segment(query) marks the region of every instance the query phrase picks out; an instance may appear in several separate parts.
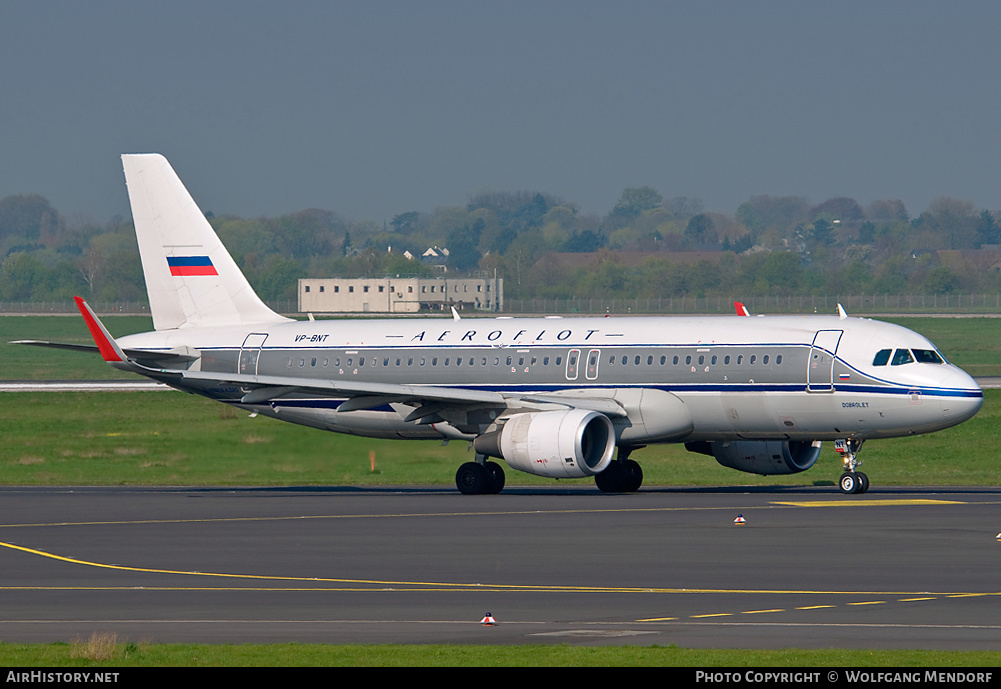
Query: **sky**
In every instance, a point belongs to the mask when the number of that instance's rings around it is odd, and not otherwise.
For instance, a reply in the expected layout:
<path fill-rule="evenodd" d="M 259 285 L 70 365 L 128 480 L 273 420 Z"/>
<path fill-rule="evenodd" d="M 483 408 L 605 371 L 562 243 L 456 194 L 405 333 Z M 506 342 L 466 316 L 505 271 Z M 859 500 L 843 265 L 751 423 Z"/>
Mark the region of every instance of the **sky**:
<path fill-rule="evenodd" d="M 766 0 L 615 0 L 281 0 L 0 0 L 0 195 L 41 193 L 66 217 L 102 222 L 130 213 L 119 155 L 130 151 L 165 154 L 204 211 L 248 217 L 273 216 L 309 208 L 328 209 L 347 219 L 386 222 L 401 213 L 462 204 L 482 191 L 538 191 L 558 196 L 586 213 L 606 214 L 627 187 L 650 186 L 666 197 L 699 197 L 706 210 L 730 214 L 753 195 L 800 195 L 817 203 L 842 195 L 860 202 L 900 198 L 914 217 L 941 195 L 971 201 L 979 208 L 1001 209 L 1001 92 L 996 79 L 1001 60 L 1001 2 L 882 0 L 825 2 Z"/>

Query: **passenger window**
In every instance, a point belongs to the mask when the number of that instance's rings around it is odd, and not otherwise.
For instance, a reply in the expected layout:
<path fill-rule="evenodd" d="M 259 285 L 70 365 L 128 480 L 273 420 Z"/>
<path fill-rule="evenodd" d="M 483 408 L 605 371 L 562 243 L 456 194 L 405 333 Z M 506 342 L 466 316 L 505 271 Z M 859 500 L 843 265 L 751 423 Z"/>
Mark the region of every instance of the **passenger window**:
<path fill-rule="evenodd" d="M 890 364 L 894 366 L 902 365 L 912 363 L 914 360 L 909 350 L 905 349 L 897 349 L 894 354 Z"/>
<path fill-rule="evenodd" d="M 769 363 L 769 355 L 764 355 L 763 358 L 763 364 L 766 365 Z"/>
<path fill-rule="evenodd" d="M 873 361 L 873 366 L 884 366 L 888 363 L 891 353 L 892 349 L 884 349 L 877 352 Z"/>

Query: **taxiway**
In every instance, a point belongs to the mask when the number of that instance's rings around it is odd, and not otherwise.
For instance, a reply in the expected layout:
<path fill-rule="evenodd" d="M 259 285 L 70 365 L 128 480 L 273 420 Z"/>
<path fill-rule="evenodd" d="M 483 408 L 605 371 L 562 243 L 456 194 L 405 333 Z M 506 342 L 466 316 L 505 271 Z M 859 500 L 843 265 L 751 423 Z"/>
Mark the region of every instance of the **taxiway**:
<path fill-rule="evenodd" d="M 116 632 L 122 639 L 167 642 L 477 643 L 674 644 L 684 647 L 1001 649 L 1001 590 L 996 575 L 1001 554 L 1000 489 L 874 487 L 867 495 L 843 496 L 834 487 L 713 489 L 651 488 L 629 495 L 603 494 L 592 488 L 548 489 L 510 488 L 498 496 L 462 496 L 447 488 L 1 488 L 0 501 L 0 637 L 6 641 L 47 642 L 85 638 L 94 632 Z M 479 623 L 488 612 L 498 621 L 495 627 Z"/>

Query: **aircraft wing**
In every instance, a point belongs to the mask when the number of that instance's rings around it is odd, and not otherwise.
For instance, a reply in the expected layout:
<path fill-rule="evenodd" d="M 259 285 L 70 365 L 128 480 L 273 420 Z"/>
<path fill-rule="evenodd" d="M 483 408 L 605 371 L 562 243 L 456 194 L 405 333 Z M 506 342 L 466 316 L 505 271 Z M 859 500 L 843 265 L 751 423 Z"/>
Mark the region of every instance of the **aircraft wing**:
<path fill-rule="evenodd" d="M 198 358 L 196 353 L 177 351 L 152 351 L 146 350 L 124 349 L 122 351 L 128 359 L 143 362 L 173 362 L 192 361 Z M 32 340 L 9 341 L 8 344 L 26 345 L 91 353 L 101 353 L 101 349 L 97 345 L 89 344 L 66 343 Z"/>
<path fill-rule="evenodd" d="M 240 401 L 245 404 L 260 404 L 292 395 L 334 395 L 349 398 L 338 408 L 344 412 L 378 407 L 385 404 L 398 403 L 417 406 L 404 420 L 409 421 L 426 418 L 446 409 L 474 405 L 493 405 L 503 408 L 548 405 L 587 409 L 613 416 L 626 416 L 625 410 L 613 399 L 588 397 L 584 390 L 578 397 L 529 393 L 503 393 L 471 388 L 315 379 L 286 376 L 264 376 L 232 373 L 193 371 L 177 368 L 171 358 L 178 362 L 197 358 L 197 352 L 177 352 L 123 351 L 87 303 L 77 296 L 76 302 L 95 341 L 94 347 L 109 363 L 160 380 L 177 388 L 203 387 L 207 384 L 230 385 L 240 388 L 243 394 Z M 79 350 L 93 351 L 90 346 L 47 343 L 43 345 Z M 37 341 L 22 341 L 26 344 L 42 344 Z"/>
<path fill-rule="evenodd" d="M 358 382 L 278 376 L 265 376 L 177 370 L 162 370 L 161 375 L 175 377 L 175 383 L 180 382 L 230 384 L 247 390 L 241 398 L 244 404 L 259 404 L 295 394 L 336 395 L 347 397 L 348 401 L 341 405 L 340 411 L 374 408 L 391 402 L 424 405 L 434 404 L 439 407 L 460 407 L 470 405 L 495 405 L 501 407 L 524 405 L 554 405 L 592 410 L 614 416 L 624 416 L 626 412 L 616 401 L 606 398 L 591 398 L 584 395 L 574 397 L 527 393 L 503 393 L 484 390 L 444 386 L 413 385 L 367 382 Z"/>

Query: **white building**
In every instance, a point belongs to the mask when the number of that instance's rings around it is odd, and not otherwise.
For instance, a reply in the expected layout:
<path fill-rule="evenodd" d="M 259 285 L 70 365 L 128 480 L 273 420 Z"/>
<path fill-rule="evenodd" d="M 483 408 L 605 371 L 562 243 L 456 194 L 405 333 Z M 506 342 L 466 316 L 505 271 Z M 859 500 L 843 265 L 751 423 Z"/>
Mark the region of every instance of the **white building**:
<path fill-rule="evenodd" d="M 503 278 L 443 278 L 318 278 L 300 279 L 298 285 L 298 304 L 300 313 L 415 313 L 431 311 L 449 311 L 453 306 L 459 311 L 503 311 Z"/>

